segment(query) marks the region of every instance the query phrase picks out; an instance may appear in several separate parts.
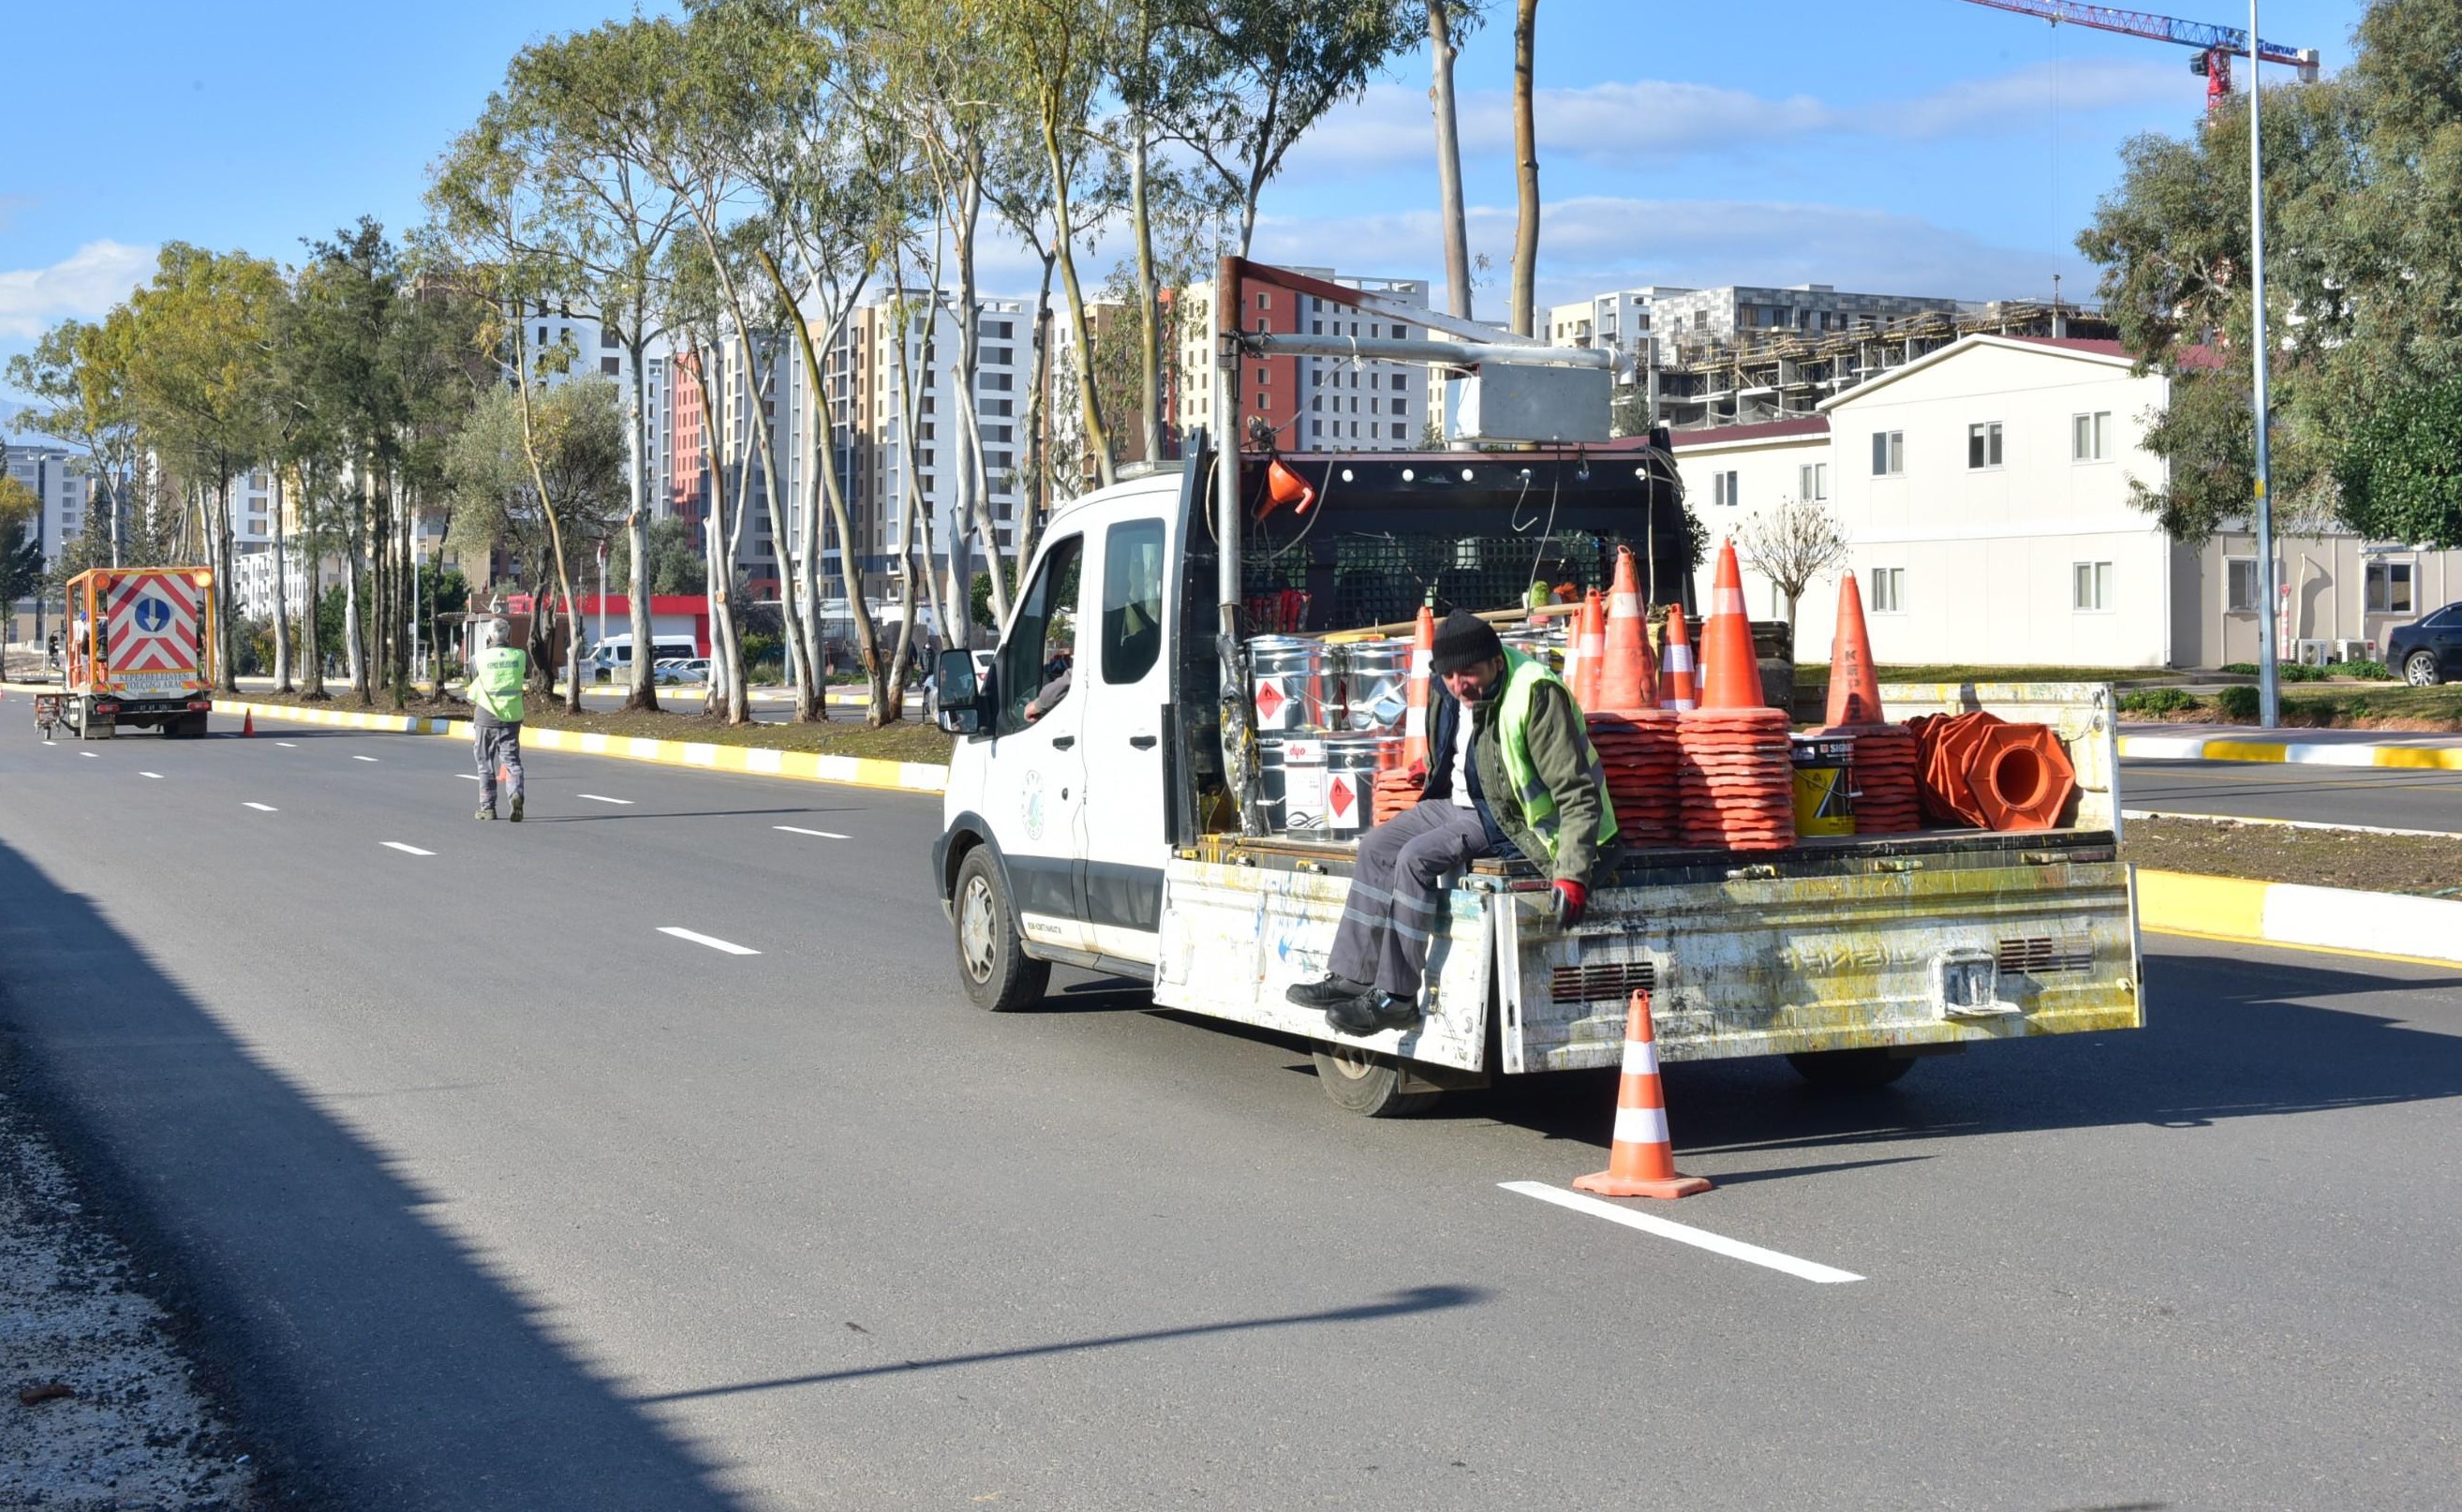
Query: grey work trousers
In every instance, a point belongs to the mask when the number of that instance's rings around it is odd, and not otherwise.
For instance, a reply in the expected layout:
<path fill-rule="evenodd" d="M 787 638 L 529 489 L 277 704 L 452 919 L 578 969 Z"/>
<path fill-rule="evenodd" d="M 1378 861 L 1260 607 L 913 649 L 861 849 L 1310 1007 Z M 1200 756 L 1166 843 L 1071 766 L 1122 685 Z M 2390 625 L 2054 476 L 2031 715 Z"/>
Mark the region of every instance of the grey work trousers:
<path fill-rule="evenodd" d="M 1399 998 L 1417 999 L 1424 966 L 1450 876 L 1495 849 L 1479 812 L 1444 798 L 1426 800 L 1368 832 L 1360 841 L 1355 867 L 1329 961 L 1332 973 L 1355 982 L 1366 982 Z"/>
<path fill-rule="evenodd" d="M 519 742 L 521 724 L 474 723 L 474 757 L 482 787 L 482 807 L 492 811 L 496 807 L 498 767 L 504 770 L 508 796 L 518 798 L 524 791 L 524 777 Z"/>

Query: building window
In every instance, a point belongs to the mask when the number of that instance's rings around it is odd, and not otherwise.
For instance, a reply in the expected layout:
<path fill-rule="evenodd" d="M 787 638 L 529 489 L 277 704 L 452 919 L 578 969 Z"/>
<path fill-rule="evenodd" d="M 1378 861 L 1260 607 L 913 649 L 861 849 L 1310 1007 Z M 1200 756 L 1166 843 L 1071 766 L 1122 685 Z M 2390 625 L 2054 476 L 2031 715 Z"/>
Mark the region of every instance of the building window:
<path fill-rule="evenodd" d="M 2406 561 L 2373 561 L 2365 564 L 2365 607 L 2367 613 L 2408 615 L 2414 612 L 2413 586 L 2413 564 Z"/>
<path fill-rule="evenodd" d="M 2259 596 L 2257 564 L 2254 557 L 2227 557 L 2225 561 L 2226 574 L 2226 611 L 2230 613 L 2256 613 Z"/>
<path fill-rule="evenodd" d="M 1826 464 L 1809 464 L 1801 465 L 1799 469 L 1800 478 L 1799 498 L 1806 502 L 1826 501 Z"/>
<path fill-rule="evenodd" d="M 1968 466 L 1972 469 L 1997 468 L 2002 464 L 2003 451 L 2003 428 L 2001 422 L 1983 422 L 1969 426 L 1969 454 Z"/>
<path fill-rule="evenodd" d="M 1904 446 L 1902 431 L 1872 432 L 1872 475 L 1876 477 L 1891 477 L 1904 475 Z"/>
<path fill-rule="evenodd" d="M 2112 564 L 2108 562 L 2079 562 L 2073 566 L 2073 608 L 2078 611 L 2099 612 L 2107 610 Z"/>
<path fill-rule="evenodd" d="M 1310 434 L 1312 439 L 1321 437 L 1323 433 L 1322 420 L 1310 420 Z"/>
<path fill-rule="evenodd" d="M 1739 503 L 1739 474 L 1734 470 L 1713 473 L 1713 504 L 1717 507 L 1733 507 Z"/>
<path fill-rule="evenodd" d="M 2102 462 L 2108 458 L 2108 443 L 2109 411 L 2074 415 L 2072 421 L 2072 459 L 2077 462 Z"/>
<path fill-rule="evenodd" d="M 1267 310 L 1271 308 L 1270 292 L 1259 292 L 1256 297 L 1256 307 L 1260 310 Z"/>
<path fill-rule="evenodd" d="M 1868 595 L 1872 612 L 1887 614 L 1902 613 L 1904 609 L 1903 596 L 1904 568 L 1874 568 L 1869 572 L 1870 591 Z"/>
<path fill-rule="evenodd" d="M 1407 439 L 1405 424 L 1398 422 L 1392 424 L 1392 439 L 1399 441 Z"/>
<path fill-rule="evenodd" d="M 601 373 L 606 376 L 613 377 L 619 375 L 620 359 L 613 355 L 600 358 Z"/>

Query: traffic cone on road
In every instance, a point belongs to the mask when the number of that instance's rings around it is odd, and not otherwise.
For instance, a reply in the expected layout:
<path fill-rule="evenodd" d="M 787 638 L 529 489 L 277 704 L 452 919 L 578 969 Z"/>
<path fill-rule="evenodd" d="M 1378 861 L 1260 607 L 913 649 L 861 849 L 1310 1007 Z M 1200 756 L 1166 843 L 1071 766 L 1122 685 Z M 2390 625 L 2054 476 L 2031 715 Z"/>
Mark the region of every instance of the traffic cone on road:
<path fill-rule="evenodd" d="M 244 724 L 242 733 L 244 737 L 252 737 L 254 733 L 252 709 L 244 712 Z"/>
<path fill-rule="evenodd" d="M 1877 724 L 1887 722 L 1878 691 L 1877 673 L 1872 661 L 1866 620 L 1857 578 L 1851 571 L 1841 577 L 1836 626 L 1831 655 L 1825 724 L 1832 727 Z"/>
<path fill-rule="evenodd" d="M 1670 604 L 1660 664 L 1658 701 L 1661 709 L 1681 712 L 1697 708 L 1699 697 L 1697 669 L 1682 606 Z"/>
<path fill-rule="evenodd" d="M 1425 768 L 1428 763 L 1428 731 L 1426 725 L 1436 623 L 1432 606 L 1422 603 L 1417 616 L 1406 687 L 1408 704 L 1404 718 L 1403 769 Z"/>
<path fill-rule="evenodd" d="M 1709 1179 L 1678 1174 L 1674 1169 L 1648 992 L 1638 989 L 1631 993 L 1609 1164 L 1606 1171 L 1576 1177 L 1573 1187 L 1606 1196 L 1677 1199 L 1712 1189 Z"/>
<path fill-rule="evenodd" d="M 1654 687 L 1648 664 L 1650 656 L 1634 557 L 1629 549 L 1619 548 L 1604 641 L 1605 654 L 1601 690 L 1603 709 L 1633 712 L 1651 707 Z"/>
<path fill-rule="evenodd" d="M 1739 563 L 1731 541 L 1720 545 L 1709 613 L 1702 631 L 1700 708 L 1707 710 L 1760 707 L 1765 705 L 1750 623 L 1745 614 Z"/>

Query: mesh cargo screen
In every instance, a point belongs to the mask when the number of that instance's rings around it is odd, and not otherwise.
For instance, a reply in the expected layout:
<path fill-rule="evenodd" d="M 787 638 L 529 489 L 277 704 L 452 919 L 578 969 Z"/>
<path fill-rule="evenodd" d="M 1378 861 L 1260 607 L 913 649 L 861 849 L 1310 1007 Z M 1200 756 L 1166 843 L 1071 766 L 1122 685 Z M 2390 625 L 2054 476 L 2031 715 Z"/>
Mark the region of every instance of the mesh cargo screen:
<path fill-rule="evenodd" d="M 1478 611 L 1508 608 L 1521 603 L 1542 557 L 1543 537 L 1533 534 L 1453 536 L 1373 533 L 1309 537 L 1291 546 L 1253 549 L 1242 563 L 1251 630 L 1328 632 L 1410 620 L 1432 588 L 1443 604 Z M 1559 530 L 1544 540 L 1546 582 L 1603 585 L 1618 537 Z M 1289 595 L 1307 594 L 1305 609 Z"/>

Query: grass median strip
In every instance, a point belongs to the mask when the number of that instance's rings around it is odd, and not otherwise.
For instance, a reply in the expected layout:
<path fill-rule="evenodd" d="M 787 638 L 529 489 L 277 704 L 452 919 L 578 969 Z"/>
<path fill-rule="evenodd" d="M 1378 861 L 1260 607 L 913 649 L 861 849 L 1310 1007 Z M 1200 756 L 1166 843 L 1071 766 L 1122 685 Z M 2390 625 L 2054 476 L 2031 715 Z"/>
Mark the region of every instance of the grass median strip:
<path fill-rule="evenodd" d="M 2357 833 L 2257 821 L 2179 816 L 2126 821 L 2122 857 L 2147 870 L 2430 897 L 2462 897 L 2462 835 Z"/>

